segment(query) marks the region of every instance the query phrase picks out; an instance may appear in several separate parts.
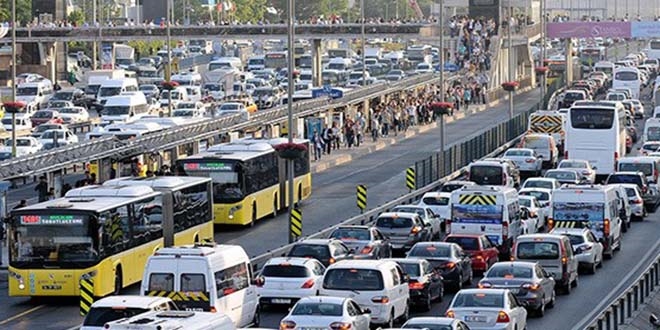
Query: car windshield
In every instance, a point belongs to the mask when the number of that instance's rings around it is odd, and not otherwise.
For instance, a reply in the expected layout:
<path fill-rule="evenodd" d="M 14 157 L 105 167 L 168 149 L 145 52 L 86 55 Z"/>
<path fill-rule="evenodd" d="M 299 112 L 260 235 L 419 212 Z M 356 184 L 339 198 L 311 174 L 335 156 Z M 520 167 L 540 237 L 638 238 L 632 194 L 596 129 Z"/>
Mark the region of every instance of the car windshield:
<path fill-rule="evenodd" d="M 180 110 L 175 110 L 172 115 L 174 117 L 192 117 L 194 116 L 194 112 L 193 110 L 189 110 L 179 109 Z"/>
<path fill-rule="evenodd" d="M 535 137 L 526 137 L 524 141 L 524 146 L 525 148 L 536 149 L 548 149 L 548 144 L 547 140 Z"/>
<path fill-rule="evenodd" d="M 51 98 L 51 100 L 71 100 L 73 97 L 73 92 L 56 92 Z"/>
<path fill-rule="evenodd" d="M 607 180 L 608 185 L 609 184 L 614 183 L 630 183 L 634 184 L 641 185 L 642 181 L 640 175 L 635 175 L 617 174 L 615 175 L 610 175 Z"/>
<path fill-rule="evenodd" d="M 451 257 L 451 250 L 448 246 L 428 245 L 425 244 L 421 245 L 415 245 L 409 252 L 408 257 L 424 257 L 443 258 L 447 258 Z"/>
<path fill-rule="evenodd" d="M 55 135 L 57 135 L 57 138 L 62 139 L 60 138 L 64 138 L 64 133 L 63 131 L 59 131 L 52 130 L 44 132 L 41 137 L 43 139 L 51 139 L 55 138 Z"/>
<path fill-rule="evenodd" d="M 133 316 L 144 313 L 150 310 L 146 308 L 128 308 L 96 307 L 90 309 L 83 322 L 83 326 L 98 327 L 103 327 L 106 323 L 120 319 L 133 317 Z"/>
<path fill-rule="evenodd" d="M 333 269 L 327 270 L 324 276 L 323 287 L 330 290 L 346 290 L 369 291 L 375 291 L 382 290 L 384 286 L 381 272 L 377 270 L 365 269 L 342 268 Z"/>
<path fill-rule="evenodd" d="M 487 272 L 486 277 L 491 278 L 524 278 L 531 279 L 533 276 L 533 269 L 530 267 L 517 266 L 512 264 L 506 263 L 501 264 L 496 264 L 492 266 Z"/>
<path fill-rule="evenodd" d="M 437 206 L 448 206 L 450 198 L 449 197 L 441 196 L 427 196 L 422 198 L 422 202 L 426 205 Z"/>
<path fill-rule="evenodd" d="M 418 207 L 414 207 L 398 206 L 393 209 L 393 211 L 397 212 L 406 213 L 413 213 L 418 215 L 421 217 L 425 217 L 425 210 L 422 208 Z"/>
<path fill-rule="evenodd" d="M 451 308 L 462 307 L 484 307 L 501 308 L 504 304 L 504 296 L 500 293 L 476 292 L 475 293 L 459 292 L 452 303 Z"/>
<path fill-rule="evenodd" d="M 644 173 L 644 175 L 648 176 L 652 176 L 653 174 L 653 165 L 650 163 L 630 163 L 622 162 L 618 165 L 618 169 L 619 171 L 630 172 L 639 172 L 637 171 Z"/>
<path fill-rule="evenodd" d="M 407 323 L 402 326 L 402 328 L 407 329 L 418 329 L 439 330 L 453 330 L 454 328 L 450 325 L 445 325 L 430 323 L 429 324 L 425 323 L 411 323 L 409 324 Z"/>
<path fill-rule="evenodd" d="M 296 244 L 291 250 L 287 256 L 294 257 L 311 257 L 319 259 L 325 259 L 330 258 L 329 247 L 325 245 L 303 244 Z"/>
<path fill-rule="evenodd" d="M 311 273 L 309 269 L 303 266 L 296 266 L 284 263 L 277 265 L 266 265 L 260 274 L 265 277 L 270 277 L 293 278 L 303 278 L 310 277 Z"/>
<path fill-rule="evenodd" d="M 99 96 L 101 97 L 105 97 L 110 96 L 119 95 L 121 91 L 121 87 L 101 87 L 99 91 Z"/>
<path fill-rule="evenodd" d="M 508 150 L 504 155 L 504 157 L 511 156 L 532 156 L 532 151 L 522 150 Z"/>
<path fill-rule="evenodd" d="M 523 260 L 533 260 L 542 259 L 551 260 L 559 258 L 559 247 L 557 243 L 551 242 L 534 241 L 530 242 L 520 242 L 516 248 L 517 258 Z"/>
<path fill-rule="evenodd" d="M 561 168 L 587 168 L 587 167 L 586 163 L 582 162 L 561 161 L 558 167 Z"/>
<path fill-rule="evenodd" d="M 291 315 L 309 315 L 332 316 L 343 316 L 343 307 L 341 304 L 321 303 L 300 303 L 295 305 L 293 311 L 292 309 Z"/>
<path fill-rule="evenodd" d="M 543 180 L 528 180 L 523 184 L 523 188 L 544 188 L 551 189 L 554 187 L 553 186 L 552 182 Z"/>
<path fill-rule="evenodd" d="M 542 201 L 546 201 L 550 199 L 550 194 L 546 192 L 540 191 L 523 191 L 518 193 L 521 195 L 530 196 L 536 197 L 537 200 Z"/>
<path fill-rule="evenodd" d="M 125 115 L 129 114 L 130 108 L 129 106 L 105 106 L 102 111 L 102 115 Z"/>
<path fill-rule="evenodd" d="M 479 247 L 478 238 L 474 237 L 466 237 L 448 236 L 445 241 L 448 242 L 455 243 L 462 247 L 465 250 L 475 251 L 479 250 Z"/>
<path fill-rule="evenodd" d="M 77 114 L 81 112 L 81 110 L 76 108 L 62 108 L 58 110 L 60 113 L 73 114 Z"/>
<path fill-rule="evenodd" d="M 379 217 L 376 224 L 377 227 L 386 228 L 408 228 L 413 226 L 413 220 L 409 218 L 403 217 Z"/>
<path fill-rule="evenodd" d="M 16 146 L 19 147 L 27 147 L 31 146 L 31 141 L 27 139 L 17 139 L 16 142 Z M 5 142 L 5 144 L 6 146 L 11 147 L 12 145 L 12 140 L 10 139 Z"/>
<path fill-rule="evenodd" d="M 52 118 L 54 113 L 51 111 L 36 111 L 38 112 L 34 113 L 32 117 L 35 118 Z"/>
<path fill-rule="evenodd" d="M 38 91 L 37 87 L 18 87 L 17 90 L 17 95 L 20 96 L 33 96 L 37 95 Z"/>
<path fill-rule="evenodd" d="M 223 111 L 224 110 L 238 110 L 240 109 L 240 105 L 235 103 L 225 103 L 220 106 L 219 110 Z"/>
<path fill-rule="evenodd" d="M 370 240 L 370 234 L 368 229 L 362 228 L 339 228 L 333 232 L 329 237 L 342 240 L 357 240 L 366 241 Z"/>

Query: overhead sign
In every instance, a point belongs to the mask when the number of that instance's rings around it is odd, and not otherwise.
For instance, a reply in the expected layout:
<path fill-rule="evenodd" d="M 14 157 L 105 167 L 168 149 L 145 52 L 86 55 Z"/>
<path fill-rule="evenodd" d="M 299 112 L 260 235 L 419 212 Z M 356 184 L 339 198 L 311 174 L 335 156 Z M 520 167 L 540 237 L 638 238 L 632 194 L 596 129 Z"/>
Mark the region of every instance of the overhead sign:
<path fill-rule="evenodd" d="M 549 38 L 594 38 L 598 37 L 605 38 L 627 38 L 631 37 L 631 22 L 558 22 L 556 23 L 547 23 L 547 34 Z"/>
<path fill-rule="evenodd" d="M 656 38 L 660 37 L 660 22 L 656 21 L 649 21 L 645 22 L 631 22 L 631 33 L 632 37 L 639 38 Z"/>

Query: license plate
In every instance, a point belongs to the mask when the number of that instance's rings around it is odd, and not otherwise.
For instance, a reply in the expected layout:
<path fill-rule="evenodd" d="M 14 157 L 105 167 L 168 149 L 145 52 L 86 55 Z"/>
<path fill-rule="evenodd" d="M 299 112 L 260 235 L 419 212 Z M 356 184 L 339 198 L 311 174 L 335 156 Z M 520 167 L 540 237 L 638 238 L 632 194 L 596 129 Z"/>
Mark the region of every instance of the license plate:
<path fill-rule="evenodd" d="M 465 321 L 468 322 L 486 322 L 487 320 L 488 319 L 484 316 L 465 316 Z"/>
<path fill-rule="evenodd" d="M 272 299 L 272 303 L 277 304 L 289 304 L 291 303 L 291 299 Z"/>

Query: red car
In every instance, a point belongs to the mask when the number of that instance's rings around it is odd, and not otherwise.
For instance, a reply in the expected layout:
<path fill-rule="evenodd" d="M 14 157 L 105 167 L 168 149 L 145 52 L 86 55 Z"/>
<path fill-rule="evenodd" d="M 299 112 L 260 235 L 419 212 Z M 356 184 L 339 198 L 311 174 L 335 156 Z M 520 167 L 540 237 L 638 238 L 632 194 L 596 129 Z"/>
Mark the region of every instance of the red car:
<path fill-rule="evenodd" d="M 463 250 L 470 253 L 472 262 L 472 268 L 474 273 L 482 273 L 488 270 L 491 265 L 499 261 L 498 256 L 499 253 L 497 247 L 488 239 L 486 235 L 470 234 L 450 234 L 445 238 L 445 242 L 450 242 L 455 243 L 461 246 Z"/>

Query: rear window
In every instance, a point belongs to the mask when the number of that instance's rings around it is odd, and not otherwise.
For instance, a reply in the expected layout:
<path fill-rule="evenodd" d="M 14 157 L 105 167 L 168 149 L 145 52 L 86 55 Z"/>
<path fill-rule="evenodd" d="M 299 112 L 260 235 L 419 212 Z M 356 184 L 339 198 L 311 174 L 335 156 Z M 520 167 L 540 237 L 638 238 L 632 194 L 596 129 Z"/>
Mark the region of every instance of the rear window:
<path fill-rule="evenodd" d="M 294 315 L 308 315 L 331 316 L 341 316 L 343 313 L 343 307 L 341 304 L 321 303 L 302 303 L 300 304 L 296 304 L 291 314 Z"/>
<path fill-rule="evenodd" d="M 501 264 L 499 265 L 493 265 L 488 271 L 486 277 L 512 278 L 532 278 L 533 273 L 533 269 L 529 267 L 513 266 L 509 264 Z"/>
<path fill-rule="evenodd" d="M 637 191 L 633 188 L 625 188 L 626 192 L 628 197 L 637 197 Z"/>
<path fill-rule="evenodd" d="M 281 265 L 266 265 L 261 274 L 262 276 L 267 277 L 293 278 L 305 278 L 311 276 L 311 273 L 309 269 L 303 266 Z"/>
<path fill-rule="evenodd" d="M 536 149 L 548 149 L 549 145 L 547 140 L 537 137 L 528 137 L 524 139 L 523 147 L 525 148 Z"/>
<path fill-rule="evenodd" d="M 531 151 L 521 150 L 510 150 L 506 152 L 504 156 L 532 156 L 532 152 Z"/>
<path fill-rule="evenodd" d="M 174 291 L 174 275 L 170 273 L 153 273 L 149 275 L 149 280 L 148 291 Z"/>
<path fill-rule="evenodd" d="M 503 169 L 499 166 L 494 166 L 479 165 L 475 166 L 470 166 L 470 180 L 478 184 L 484 185 L 487 184 L 501 184 L 503 172 Z"/>
<path fill-rule="evenodd" d="M 331 290 L 346 290 L 369 291 L 374 291 L 381 290 L 384 288 L 382 275 L 379 271 L 366 269 L 329 269 L 324 276 L 323 288 Z"/>
<path fill-rule="evenodd" d="M 634 172 L 639 172 L 637 171 L 644 173 L 644 175 L 649 176 L 653 175 L 653 168 L 652 164 L 648 163 L 625 163 L 621 162 L 623 163 L 619 163 L 619 171 Z"/>
<path fill-rule="evenodd" d="M 554 178 L 558 180 L 573 180 L 577 178 L 577 174 L 573 172 L 563 172 L 558 171 L 556 172 L 552 171 L 554 172 L 547 172 L 545 176 L 547 178 Z"/>
<path fill-rule="evenodd" d="M 329 248 L 328 246 L 322 245 L 300 244 L 296 244 L 291 250 L 288 255 L 294 257 L 313 257 L 319 259 L 326 259 L 330 257 Z"/>
<path fill-rule="evenodd" d="M 607 180 L 608 185 L 609 184 L 614 183 L 630 183 L 634 184 L 641 185 L 642 183 L 641 177 L 637 175 L 623 175 L 619 174 L 617 175 L 610 175 Z"/>
<path fill-rule="evenodd" d="M 379 217 L 376 226 L 383 228 L 408 228 L 413 226 L 413 220 L 409 218 L 399 217 L 395 218 L 391 217 Z"/>
<path fill-rule="evenodd" d="M 452 304 L 452 307 L 476 307 L 481 308 L 485 307 L 500 308 L 504 305 L 504 299 L 503 294 L 499 293 L 487 293 L 483 292 L 473 293 L 459 292 L 456 297 Z"/>
<path fill-rule="evenodd" d="M 128 318 L 150 311 L 146 308 L 126 308 L 116 309 L 108 307 L 103 307 L 101 308 L 92 308 L 89 312 L 85 318 L 83 322 L 83 326 L 90 326 L 103 327 L 106 323 L 120 319 L 124 318 Z"/>
<path fill-rule="evenodd" d="M 585 163 L 583 162 L 575 162 L 567 161 L 569 162 L 563 161 L 559 163 L 559 168 L 585 168 L 587 167 Z"/>
<path fill-rule="evenodd" d="M 559 247 L 557 243 L 551 242 L 540 242 L 535 241 L 531 242 L 522 242 L 518 243 L 516 250 L 516 254 L 518 259 L 524 260 L 529 259 L 535 260 L 542 259 L 550 260 L 559 258 Z"/>
<path fill-rule="evenodd" d="M 370 234 L 368 229 L 360 228 L 339 228 L 332 233 L 330 237 L 341 240 L 359 240 L 363 241 L 366 240 L 370 240 Z M 404 212 L 406 211 L 401 211 Z"/>
<path fill-rule="evenodd" d="M 554 187 L 553 186 L 552 182 L 539 180 L 528 180 L 524 183 L 523 187 L 526 188 L 546 188 L 551 189 Z"/>
<path fill-rule="evenodd" d="M 574 245 L 579 245 L 585 242 L 584 238 L 583 237 L 579 235 L 575 235 L 567 234 L 568 235 L 563 235 L 568 237 L 570 241 L 571 245 L 576 246 Z"/>
<path fill-rule="evenodd" d="M 416 277 L 420 276 L 420 268 L 419 264 L 415 263 L 405 262 L 398 262 L 401 267 L 404 273 L 405 273 L 411 277 Z"/>
<path fill-rule="evenodd" d="M 449 258 L 451 255 L 451 249 L 447 246 L 420 245 L 415 245 L 409 252 L 408 256 L 413 257 L 421 257 L 444 258 Z"/>
<path fill-rule="evenodd" d="M 542 201 L 546 201 L 550 199 L 550 194 L 545 192 L 537 191 L 522 191 L 524 192 L 519 192 L 520 195 L 531 196 L 536 197 L 537 200 Z"/>
<path fill-rule="evenodd" d="M 424 217 L 425 215 L 425 211 L 423 208 L 417 207 L 416 208 L 410 207 L 395 207 L 393 211 L 397 212 L 406 213 L 411 213 L 419 215 L 420 217 Z"/>
<path fill-rule="evenodd" d="M 442 186 L 440 190 L 442 192 L 452 192 L 455 190 L 457 190 L 463 187 L 463 185 L 459 184 L 446 184 Z"/>
<path fill-rule="evenodd" d="M 449 205 L 449 198 L 447 197 L 443 197 L 437 196 L 439 197 L 424 197 L 422 200 L 423 203 L 427 205 L 438 206 L 445 206 Z"/>
<path fill-rule="evenodd" d="M 479 245 L 478 240 L 477 238 L 469 237 L 447 237 L 446 240 L 448 242 L 455 243 L 462 247 L 465 250 L 469 250 L 474 251 L 479 250 Z"/>

